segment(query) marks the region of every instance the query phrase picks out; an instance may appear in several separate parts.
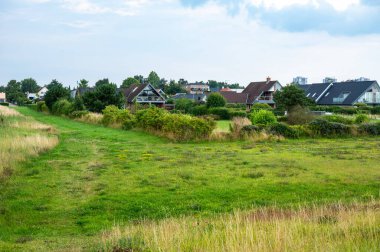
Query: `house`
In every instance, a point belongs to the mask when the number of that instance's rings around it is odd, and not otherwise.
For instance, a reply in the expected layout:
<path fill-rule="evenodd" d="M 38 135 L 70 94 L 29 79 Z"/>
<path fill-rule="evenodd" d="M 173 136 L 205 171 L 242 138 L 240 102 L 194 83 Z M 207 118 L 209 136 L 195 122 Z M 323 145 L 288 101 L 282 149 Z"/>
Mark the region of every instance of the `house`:
<path fill-rule="evenodd" d="M 193 94 L 181 93 L 177 93 L 177 94 L 171 97 L 171 98 L 175 100 L 182 99 L 189 99 L 195 102 L 196 103 L 206 103 L 207 99 L 207 98 L 206 94 Z"/>
<path fill-rule="evenodd" d="M 36 93 L 31 93 L 27 92 L 26 95 L 27 99 L 32 101 L 38 98 L 38 94 Z"/>
<path fill-rule="evenodd" d="M 208 84 L 202 83 L 190 83 L 192 84 L 187 84 L 185 88 L 187 92 L 187 93 L 194 94 L 204 94 L 206 92 L 210 92 L 210 88 Z"/>
<path fill-rule="evenodd" d="M 165 98 L 160 94 L 160 92 L 155 89 L 151 84 L 147 83 L 147 84 L 136 85 L 132 85 L 128 88 L 122 89 L 119 90 L 123 93 L 126 100 L 126 107 L 129 107 L 136 103 L 144 105 L 155 105 L 159 107 L 163 107 L 166 102 Z"/>
<path fill-rule="evenodd" d="M 221 91 L 219 92 L 226 100 L 227 104 L 247 104 L 248 98 L 248 94 L 246 93 L 238 93 L 235 91 Z"/>
<path fill-rule="evenodd" d="M 44 99 L 45 96 L 48 90 L 46 86 L 42 87 L 37 93 L 37 97 L 40 99 Z"/>
<path fill-rule="evenodd" d="M 0 103 L 5 103 L 6 101 L 6 94 L 4 92 L 0 92 Z"/>
<path fill-rule="evenodd" d="M 345 81 L 347 82 L 342 82 L 322 83 L 306 85 L 300 85 L 299 87 L 304 90 L 306 96 L 310 98 L 315 101 L 319 105 L 331 105 L 352 106 L 358 103 L 364 103 L 368 105 L 380 105 L 380 87 L 377 81 Z"/>
<path fill-rule="evenodd" d="M 253 104 L 258 103 L 264 103 L 269 105 L 273 107 L 275 106 L 274 97 L 274 93 L 277 91 L 282 89 L 282 85 L 277 81 L 272 81 L 270 77 L 268 77 L 266 81 L 260 82 L 253 82 L 248 85 L 243 91 L 242 93 L 247 95 L 247 109 L 251 108 Z"/>

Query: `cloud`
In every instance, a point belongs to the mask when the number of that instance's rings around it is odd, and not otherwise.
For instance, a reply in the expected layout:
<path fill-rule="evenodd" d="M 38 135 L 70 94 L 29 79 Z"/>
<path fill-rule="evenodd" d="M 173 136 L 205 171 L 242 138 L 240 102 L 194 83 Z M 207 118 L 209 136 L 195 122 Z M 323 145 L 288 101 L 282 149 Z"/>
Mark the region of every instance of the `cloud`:
<path fill-rule="evenodd" d="M 72 28 L 81 29 L 85 29 L 95 25 L 97 25 L 97 23 L 81 20 L 76 20 L 78 21 L 66 22 L 62 22 L 62 24 L 68 26 Z"/>
<path fill-rule="evenodd" d="M 247 13 L 248 18 L 256 22 L 281 31 L 296 32 L 320 31 L 335 35 L 348 35 L 346 36 L 369 34 L 380 34 L 380 1 L 376 0 L 279 0 L 185 0 L 181 0 L 182 5 L 186 7 L 197 8 L 201 7 L 207 3 L 212 2 L 224 6 L 232 16 L 239 14 Z"/>

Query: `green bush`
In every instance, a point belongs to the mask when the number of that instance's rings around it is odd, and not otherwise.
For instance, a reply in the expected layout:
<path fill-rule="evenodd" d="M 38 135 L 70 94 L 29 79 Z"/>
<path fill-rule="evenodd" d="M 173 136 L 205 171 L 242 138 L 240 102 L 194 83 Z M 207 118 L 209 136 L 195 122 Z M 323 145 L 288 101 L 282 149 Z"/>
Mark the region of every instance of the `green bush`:
<path fill-rule="evenodd" d="M 247 116 L 247 112 L 239 110 L 230 110 L 229 115 L 230 113 L 230 117 L 231 119 L 237 117 L 242 117 L 246 118 Z"/>
<path fill-rule="evenodd" d="M 326 115 L 328 116 L 324 116 L 321 118 L 329 122 L 342 123 L 340 124 L 350 125 L 354 123 L 354 121 L 352 119 L 345 117 L 337 115 Z"/>
<path fill-rule="evenodd" d="M 253 134 L 261 131 L 261 128 L 255 125 L 247 125 L 243 127 L 242 128 L 240 132 L 242 136 L 247 135 L 251 135 Z"/>
<path fill-rule="evenodd" d="M 251 111 L 255 111 L 264 110 L 272 111 L 273 109 L 270 105 L 263 103 L 256 103 L 251 107 Z"/>
<path fill-rule="evenodd" d="M 226 104 L 226 100 L 221 94 L 217 93 L 213 93 L 209 95 L 207 99 L 206 104 L 208 108 L 217 107 L 224 107 Z"/>
<path fill-rule="evenodd" d="M 363 124 L 359 126 L 359 132 L 362 134 L 372 135 L 376 136 L 380 135 L 380 123 L 369 123 L 367 124 Z"/>
<path fill-rule="evenodd" d="M 376 114 L 376 115 L 380 114 L 380 106 L 374 106 L 376 107 L 372 107 L 370 112 L 372 113 L 370 114 Z"/>
<path fill-rule="evenodd" d="M 9 106 L 9 103 L 5 102 L 1 102 L 3 103 L 0 103 L 0 106 Z"/>
<path fill-rule="evenodd" d="M 182 98 L 175 101 L 175 109 L 181 111 L 185 113 L 190 113 L 190 112 L 195 105 L 195 104 L 192 99 Z"/>
<path fill-rule="evenodd" d="M 199 106 L 194 106 L 192 109 L 191 114 L 197 116 L 201 116 L 206 115 L 208 114 L 208 110 L 206 105 L 197 105 Z"/>
<path fill-rule="evenodd" d="M 288 124 L 295 125 L 301 125 L 309 123 L 314 120 L 314 115 L 310 113 L 309 109 L 307 108 L 302 107 L 298 105 L 291 108 L 287 116 L 287 120 Z"/>
<path fill-rule="evenodd" d="M 251 121 L 253 125 L 259 125 L 266 126 L 271 125 L 277 123 L 277 121 L 276 117 L 273 113 L 273 112 L 266 110 L 260 110 L 256 111 L 253 111 L 250 116 Z"/>
<path fill-rule="evenodd" d="M 226 108 L 222 107 L 217 107 L 219 108 L 210 108 L 208 111 L 209 114 L 219 116 L 217 117 L 221 120 L 227 120 L 231 119 L 230 111 Z"/>
<path fill-rule="evenodd" d="M 80 110 L 82 111 L 75 111 L 71 112 L 69 116 L 72 118 L 80 118 L 88 114 L 89 112 L 85 110 Z"/>
<path fill-rule="evenodd" d="M 276 135 L 282 135 L 283 137 L 290 138 L 299 138 L 300 136 L 300 132 L 297 130 L 285 124 L 281 123 L 278 123 L 271 125 L 269 129 L 269 132 Z"/>
<path fill-rule="evenodd" d="M 360 124 L 369 122 L 370 120 L 370 118 L 365 114 L 358 114 L 355 118 L 355 120 L 354 120 L 356 124 Z"/>
<path fill-rule="evenodd" d="M 56 115 L 69 115 L 73 110 L 73 104 L 69 102 L 69 101 L 65 99 L 62 99 L 55 102 L 52 107 L 52 113 Z"/>
<path fill-rule="evenodd" d="M 37 102 L 37 111 L 40 112 L 47 112 L 49 111 L 47 106 L 44 101 L 41 101 Z"/>
<path fill-rule="evenodd" d="M 124 130 L 129 130 L 133 128 L 135 124 L 135 119 L 133 114 L 128 110 L 124 109 L 120 109 L 114 105 L 111 105 L 106 107 L 103 111 L 102 110 L 103 114 L 102 124 L 106 126 L 112 125 L 116 125 L 120 124 Z"/>
<path fill-rule="evenodd" d="M 326 136 L 341 136 L 350 135 L 351 131 L 350 127 L 344 124 L 340 123 L 332 122 L 322 119 L 317 119 L 315 120 L 309 124 L 310 129 L 312 130 L 315 135 Z"/>
<path fill-rule="evenodd" d="M 136 116 L 136 122 L 138 127 L 143 129 L 152 130 L 161 130 L 163 126 L 164 122 L 164 116 L 169 113 L 166 110 L 155 107 L 150 107 L 150 108 L 142 110 L 137 111 Z"/>

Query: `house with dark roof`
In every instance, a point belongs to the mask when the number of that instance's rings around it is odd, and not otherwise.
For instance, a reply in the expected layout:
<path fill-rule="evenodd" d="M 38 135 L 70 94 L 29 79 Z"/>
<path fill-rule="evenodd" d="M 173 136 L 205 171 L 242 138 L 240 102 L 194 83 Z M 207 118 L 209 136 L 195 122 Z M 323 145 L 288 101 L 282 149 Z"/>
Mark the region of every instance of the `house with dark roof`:
<path fill-rule="evenodd" d="M 238 93 L 235 91 L 221 91 L 219 92 L 226 100 L 227 104 L 247 104 L 248 96 L 248 94 L 244 93 Z"/>
<path fill-rule="evenodd" d="M 159 91 L 154 88 L 151 84 L 147 83 L 148 84 L 132 85 L 129 88 L 121 89 L 120 90 L 123 94 L 126 100 L 126 107 L 129 107 L 136 103 L 144 105 L 155 105 L 159 107 L 163 107 L 166 101 Z"/>
<path fill-rule="evenodd" d="M 260 82 L 253 82 L 248 85 L 243 91 L 242 94 L 246 94 L 247 95 L 247 99 L 246 103 L 247 105 L 247 109 L 251 108 L 253 104 L 258 103 L 262 103 L 267 104 L 274 107 L 275 106 L 274 97 L 274 93 L 282 89 L 282 85 L 277 81 L 272 81 L 270 77 L 268 77 L 266 81 Z"/>
<path fill-rule="evenodd" d="M 93 92 L 95 88 L 89 87 L 85 87 L 87 88 L 78 88 L 70 91 L 70 97 L 73 99 L 79 96 L 83 96 L 84 94 L 89 92 Z"/>
<path fill-rule="evenodd" d="M 299 85 L 300 88 L 304 90 L 306 96 L 311 99 L 315 101 L 319 105 L 329 105 L 352 106 L 358 103 L 364 103 L 370 105 L 380 105 L 380 87 L 377 81 L 347 81 L 345 82 L 321 83 L 316 84 L 304 85 Z"/>

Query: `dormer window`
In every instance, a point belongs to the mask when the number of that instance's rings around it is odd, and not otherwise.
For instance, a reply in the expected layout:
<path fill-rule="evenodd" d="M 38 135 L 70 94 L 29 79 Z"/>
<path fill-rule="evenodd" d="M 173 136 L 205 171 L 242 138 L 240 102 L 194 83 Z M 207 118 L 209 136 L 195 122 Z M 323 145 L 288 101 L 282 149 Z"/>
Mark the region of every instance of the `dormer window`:
<path fill-rule="evenodd" d="M 312 97 L 314 98 L 315 97 L 317 93 L 314 93 Z"/>

